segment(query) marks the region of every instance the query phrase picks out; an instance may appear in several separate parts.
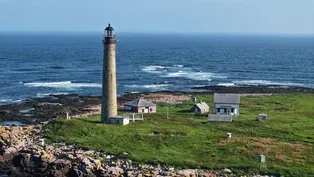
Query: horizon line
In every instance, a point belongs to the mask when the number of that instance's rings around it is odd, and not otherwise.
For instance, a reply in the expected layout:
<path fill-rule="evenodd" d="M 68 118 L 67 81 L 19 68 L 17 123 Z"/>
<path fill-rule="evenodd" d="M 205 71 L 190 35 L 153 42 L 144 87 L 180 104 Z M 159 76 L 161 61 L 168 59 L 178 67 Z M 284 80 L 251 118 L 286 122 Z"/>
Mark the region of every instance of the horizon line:
<path fill-rule="evenodd" d="M 130 31 L 116 31 L 116 34 L 172 34 L 176 35 L 176 34 L 180 35 L 184 34 L 193 35 L 247 35 L 266 36 L 314 36 L 314 33 L 271 33 L 267 32 L 263 33 L 245 32 L 196 32 L 198 31 L 192 32 L 176 32 L 156 31 L 151 31 L 153 32 L 147 31 L 142 31 L 138 32 Z M 102 31 L 72 31 L 68 30 L 70 31 L 0 31 L 0 34 L 8 33 L 15 34 L 36 34 L 34 33 L 41 34 L 66 34 L 71 33 L 76 34 L 80 34 L 95 33 L 93 34 L 100 33 L 105 33 Z"/>

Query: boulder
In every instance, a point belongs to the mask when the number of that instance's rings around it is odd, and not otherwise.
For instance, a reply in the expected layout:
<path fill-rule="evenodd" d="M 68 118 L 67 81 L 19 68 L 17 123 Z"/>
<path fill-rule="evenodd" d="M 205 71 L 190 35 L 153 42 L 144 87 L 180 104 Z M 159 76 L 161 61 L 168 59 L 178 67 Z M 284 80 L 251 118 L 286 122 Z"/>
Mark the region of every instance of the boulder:
<path fill-rule="evenodd" d="M 192 177 L 196 176 L 196 171 L 193 169 L 188 169 L 184 170 L 181 170 L 176 173 L 179 174 L 181 176 L 188 177 Z"/>
<path fill-rule="evenodd" d="M 10 147 L 6 149 L 5 148 L 5 152 L 6 154 L 15 153 L 17 152 L 17 149 L 14 147 Z"/>
<path fill-rule="evenodd" d="M 118 167 L 109 167 L 108 170 L 109 174 L 119 176 L 124 173 L 124 170 L 122 168 Z"/>
<path fill-rule="evenodd" d="M 68 159 L 73 160 L 74 158 L 75 157 L 71 154 L 70 153 L 67 157 Z"/>
<path fill-rule="evenodd" d="M 7 130 L 3 127 L 0 127 L 0 134 L 6 131 Z"/>
<path fill-rule="evenodd" d="M 102 166 L 101 161 L 99 160 L 94 160 L 94 165 L 97 170 L 101 168 Z"/>
<path fill-rule="evenodd" d="M 230 174 L 233 172 L 229 169 L 227 168 L 225 168 L 224 170 L 223 168 L 223 173 Z"/>
<path fill-rule="evenodd" d="M 82 157 L 81 160 L 81 162 L 85 165 L 87 169 L 92 169 L 93 167 L 93 165 L 88 158 L 84 157 Z"/>

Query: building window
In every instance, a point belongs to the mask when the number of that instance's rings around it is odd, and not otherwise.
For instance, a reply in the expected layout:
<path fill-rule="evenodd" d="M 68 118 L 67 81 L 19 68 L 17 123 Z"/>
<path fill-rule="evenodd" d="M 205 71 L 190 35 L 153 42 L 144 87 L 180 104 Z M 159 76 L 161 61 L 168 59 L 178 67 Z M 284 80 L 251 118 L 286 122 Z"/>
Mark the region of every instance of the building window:
<path fill-rule="evenodd" d="M 152 109 L 152 108 L 150 108 L 150 112 L 154 111 Z"/>
<path fill-rule="evenodd" d="M 142 112 L 145 112 L 145 109 L 142 109 Z"/>

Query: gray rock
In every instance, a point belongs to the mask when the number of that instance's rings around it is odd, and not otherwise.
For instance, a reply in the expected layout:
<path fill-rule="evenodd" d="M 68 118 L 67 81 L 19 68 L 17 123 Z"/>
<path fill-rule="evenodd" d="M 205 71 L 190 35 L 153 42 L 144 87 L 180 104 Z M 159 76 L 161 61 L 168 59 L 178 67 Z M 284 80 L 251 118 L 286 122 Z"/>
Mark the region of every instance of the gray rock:
<path fill-rule="evenodd" d="M 116 167 L 109 167 L 108 170 L 109 173 L 113 175 L 118 175 L 119 177 L 119 175 L 124 173 L 124 170 L 122 168 Z"/>
<path fill-rule="evenodd" d="M 186 170 L 181 170 L 177 172 L 179 175 L 187 177 L 194 176 L 196 176 L 196 171 L 193 169 L 184 169 Z"/>

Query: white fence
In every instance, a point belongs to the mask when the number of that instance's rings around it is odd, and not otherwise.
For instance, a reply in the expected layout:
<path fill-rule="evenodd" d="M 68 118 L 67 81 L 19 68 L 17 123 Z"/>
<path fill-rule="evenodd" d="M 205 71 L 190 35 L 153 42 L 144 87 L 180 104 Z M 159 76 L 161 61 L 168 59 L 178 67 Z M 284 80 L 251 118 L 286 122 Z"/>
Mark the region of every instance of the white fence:
<path fill-rule="evenodd" d="M 144 119 L 143 118 L 143 114 L 139 113 L 132 113 L 130 114 L 124 114 L 124 117 L 127 117 L 129 120 L 134 122 L 135 121 L 139 120 L 143 121 Z"/>

